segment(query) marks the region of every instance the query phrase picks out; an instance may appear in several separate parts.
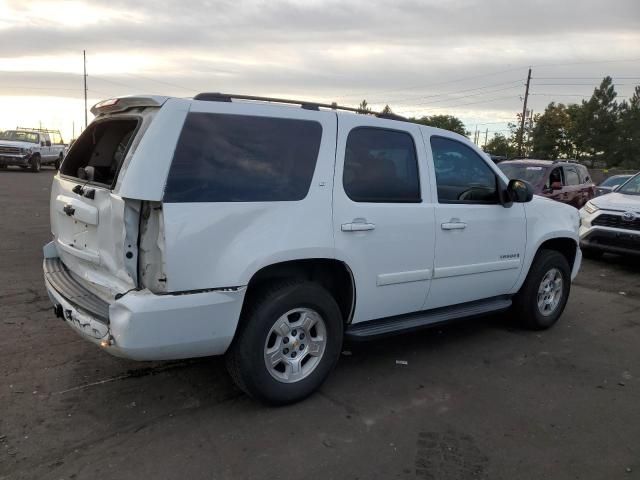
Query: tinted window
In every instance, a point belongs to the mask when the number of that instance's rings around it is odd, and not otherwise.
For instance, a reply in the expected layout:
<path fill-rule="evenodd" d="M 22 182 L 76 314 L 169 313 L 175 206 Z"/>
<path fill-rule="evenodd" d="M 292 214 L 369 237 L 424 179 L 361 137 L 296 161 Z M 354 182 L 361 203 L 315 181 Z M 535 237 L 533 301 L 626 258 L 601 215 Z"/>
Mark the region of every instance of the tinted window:
<path fill-rule="evenodd" d="M 421 202 L 416 151 L 412 136 L 405 132 L 375 128 L 367 128 L 363 127 L 352 130 L 348 135 L 346 147 L 343 178 L 343 183 L 346 194 L 353 200 L 357 202 L 383 202 L 387 203 L 402 202 Z"/>
<path fill-rule="evenodd" d="M 498 199 L 496 175 L 481 157 L 469 147 L 457 141 L 441 137 L 433 136 L 431 140 L 438 193 L 438 199 L 440 203 L 497 203 Z"/>
<path fill-rule="evenodd" d="M 572 167 L 564 167 L 565 172 L 566 184 L 569 185 L 578 185 L 580 184 L 580 180 L 577 171 Z"/>
<path fill-rule="evenodd" d="M 313 175 L 320 146 L 322 126 L 314 121 L 240 115 L 198 113 L 189 113 L 176 147 L 174 158 L 170 170 L 164 197 L 164 202 L 237 202 L 301 200 L 307 195 Z"/>
<path fill-rule="evenodd" d="M 564 180 L 564 176 L 560 167 L 557 167 L 552 170 L 546 183 L 545 184 L 545 189 L 550 189 L 553 183 L 560 183 L 562 186 L 566 184 Z"/>

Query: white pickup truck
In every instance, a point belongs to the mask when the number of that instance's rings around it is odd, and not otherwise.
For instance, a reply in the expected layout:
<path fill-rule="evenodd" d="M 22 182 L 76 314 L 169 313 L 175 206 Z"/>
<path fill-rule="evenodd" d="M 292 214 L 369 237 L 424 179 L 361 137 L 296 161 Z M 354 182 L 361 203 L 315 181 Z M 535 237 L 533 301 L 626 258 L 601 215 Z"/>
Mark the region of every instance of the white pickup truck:
<path fill-rule="evenodd" d="M 0 169 L 4 169 L 8 166 L 18 166 L 29 169 L 34 172 L 39 172 L 42 165 L 53 165 L 57 170 L 63 160 L 66 147 L 58 130 L 31 129 L 18 128 L 0 132 Z"/>

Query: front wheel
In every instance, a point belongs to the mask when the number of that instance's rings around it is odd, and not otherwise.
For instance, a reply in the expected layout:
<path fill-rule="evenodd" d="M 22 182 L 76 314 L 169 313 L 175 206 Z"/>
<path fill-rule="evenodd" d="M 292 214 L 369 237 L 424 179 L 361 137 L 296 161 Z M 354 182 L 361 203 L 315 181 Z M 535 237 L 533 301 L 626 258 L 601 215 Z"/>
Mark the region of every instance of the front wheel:
<path fill-rule="evenodd" d="M 33 156 L 32 156 L 29 162 L 30 170 L 35 173 L 40 171 L 41 167 L 41 161 L 39 156 L 35 155 Z"/>
<path fill-rule="evenodd" d="M 334 299 L 326 290 L 316 283 L 291 281 L 276 284 L 249 299 L 242 316 L 237 335 L 226 356 L 227 368 L 237 386 L 254 398 L 273 405 L 283 405 L 301 400 L 320 387 L 336 363 L 341 350 L 343 334 L 343 324 L 340 310 Z"/>
<path fill-rule="evenodd" d="M 571 277 L 569 265 L 565 256 L 554 250 L 540 250 L 533 261 L 527 277 L 522 287 L 514 299 L 513 310 L 522 325 L 527 328 L 537 330 L 547 329 L 556 323 L 565 308 L 570 291 Z"/>

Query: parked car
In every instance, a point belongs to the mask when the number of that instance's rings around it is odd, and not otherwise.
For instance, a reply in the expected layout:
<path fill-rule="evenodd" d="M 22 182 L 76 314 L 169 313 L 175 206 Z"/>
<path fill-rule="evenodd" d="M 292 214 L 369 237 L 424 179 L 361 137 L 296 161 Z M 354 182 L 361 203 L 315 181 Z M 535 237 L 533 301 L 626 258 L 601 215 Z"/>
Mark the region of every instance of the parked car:
<path fill-rule="evenodd" d="M 580 237 L 580 242 L 585 255 L 590 258 L 599 258 L 604 252 L 623 254 L 640 255 L 640 172 L 619 186 L 616 191 L 596 198 L 588 202 L 580 211 L 581 218 Z"/>
<path fill-rule="evenodd" d="M 52 241 L 44 247 L 44 278 L 56 314 L 77 332 L 114 355 L 139 360 L 157 360 L 225 354 L 229 373 L 241 389 L 266 403 L 281 404 L 302 399 L 320 386 L 340 356 L 343 339 L 360 340 L 410 331 L 457 319 L 513 309 L 514 317 L 530 328 L 543 329 L 555 324 L 562 312 L 582 259 L 578 243 L 578 211 L 534 195 L 528 182 L 510 180 L 466 137 L 447 131 L 392 119 L 384 115 L 356 114 L 341 106 L 206 93 L 190 99 L 151 96 L 111 99 L 91 108 L 96 118 L 75 142 L 53 182 L 51 193 Z"/>
<path fill-rule="evenodd" d="M 596 188 L 596 196 L 604 195 L 613 191 L 627 180 L 634 175 L 614 175 L 602 181 Z"/>
<path fill-rule="evenodd" d="M 39 172 L 42 165 L 52 165 L 58 169 L 64 157 L 66 147 L 58 130 L 33 129 L 19 128 L 0 132 L 0 169 L 11 165 L 29 169 L 34 172 Z"/>
<path fill-rule="evenodd" d="M 510 178 L 518 178 L 530 182 L 536 194 L 564 203 L 569 204 L 580 209 L 587 201 L 595 196 L 595 186 L 588 171 L 585 166 L 574 162 L 542 160 L 525 160 L 519 159 L 499 163 L 498 167 Z"/>

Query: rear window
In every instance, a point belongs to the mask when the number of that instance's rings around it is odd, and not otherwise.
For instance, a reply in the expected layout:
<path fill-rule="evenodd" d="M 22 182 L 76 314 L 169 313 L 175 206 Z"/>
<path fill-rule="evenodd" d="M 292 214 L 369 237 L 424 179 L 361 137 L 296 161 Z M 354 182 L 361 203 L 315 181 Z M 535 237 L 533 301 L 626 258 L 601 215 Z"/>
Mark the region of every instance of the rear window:
<path fill-rule="evenodd" d="M 315 168 L 322 135 L 322 126 L 316 121 L 240 115 L 200 113 L 189 113 L 177 144 L 166 187 L 164 202 L 245 202 L 268 201 L 294 201 L 303 199 L 308 193 Z"/>
<path fill-rule="evenodd" d="M 124 119 L 100 121 L 90 125 L 77 140 L 65 158 L 60 170 L 63 175 L 74 177 L 87 181 L 113 186 L 122 163 L 130 146 L 139 123 L 138 119 Z"/>

